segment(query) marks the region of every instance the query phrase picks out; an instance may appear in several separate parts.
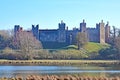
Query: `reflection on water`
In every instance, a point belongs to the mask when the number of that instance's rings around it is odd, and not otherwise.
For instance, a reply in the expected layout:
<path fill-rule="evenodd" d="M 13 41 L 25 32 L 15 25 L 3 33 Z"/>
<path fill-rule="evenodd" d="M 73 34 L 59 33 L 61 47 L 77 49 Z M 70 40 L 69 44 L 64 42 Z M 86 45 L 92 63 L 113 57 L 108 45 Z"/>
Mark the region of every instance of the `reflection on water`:
<path fill-rule="evenodd" d="M 83 65 L 81 66 L 0 66 L 0 77 L 13 77 L 17 75 L 21 75 L 23 76 L 31 74 L 43 74 L 41 75 L 47 74 L 51 75 L 52 74 L 58 74 L 56 75 L 63 74 L 78 74 L 82 76 L 82 75 L 84 76 L 86 75 L 89 76 L 87 75 L 92 76 L 90 75 L 95 76 L 101 76 L 99 75 L 106 76 L 120 76 L 120 68 L 117 66 L 111 66 L 113 67 L 107 66 L 101 66 L 103 67 L 97 66 L 87 66 L 89 65 L 85 66 Z"/>

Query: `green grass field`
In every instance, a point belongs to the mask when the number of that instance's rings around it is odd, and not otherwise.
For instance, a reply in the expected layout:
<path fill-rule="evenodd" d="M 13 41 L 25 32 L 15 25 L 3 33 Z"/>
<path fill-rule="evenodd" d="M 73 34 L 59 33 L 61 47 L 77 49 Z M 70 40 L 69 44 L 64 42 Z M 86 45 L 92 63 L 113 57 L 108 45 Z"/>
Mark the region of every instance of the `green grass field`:
<path fill-rule="evenodd" d="M 104 44 L 103 46 L 103 44 L 91 42 L 89 42 L 82 48 L 80 49 L 82 50 L 78 50 L 78 47 L 75 45 L 70 45 L 66 47 L 64 47 L 61 49 L 59 50 L 72 50 L 77 51 L 90 53 L 93 52 L 97 52 L 102 49 L 109 48 L 111 46 L 107 44 Z"/>
<path fill-rule="evenodd" d="M 111 46 L 107 44 L 103 44 L 90 42 L 88 44 L 83 47 L 83 48 L 89 52 L 97 52 L 102 49 L 107 48 L 109 48 Z"/>
<path fill-rule="evenodd" d="M 95 57 L 96 56 L 98 55 L 100 50 L 103 49 L 111 47 L 107 44 L 103 44 L 105 45 L 98 43 L 88 42 L 87 44 L 83 46 L 84 47 L 79 50 L 78 49 L 77 45 L 70 45 L 62 48 L 54 49 L 49 49 L 49 52 L 52 53 L 59 55 L 57 56 L 62 56 L 66 58 L 67 59 L 71 59 L 68 57 L 72 57 L 72 59 L 84 59 L 90 57 L 91 55 Z"/>

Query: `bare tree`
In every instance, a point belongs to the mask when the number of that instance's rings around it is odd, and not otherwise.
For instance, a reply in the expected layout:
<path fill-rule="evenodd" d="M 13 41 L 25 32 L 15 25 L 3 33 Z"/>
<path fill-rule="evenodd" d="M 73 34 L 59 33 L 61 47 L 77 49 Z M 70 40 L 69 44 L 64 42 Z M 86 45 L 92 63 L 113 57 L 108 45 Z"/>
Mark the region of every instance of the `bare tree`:
<path fill-rule="evenodd" d="M 0 30 L 0 35 L 4 36 L 5 38 L 9 38 L 10 37 L 9 32 L 8 30 Z"/>
<path fill-rule="evenodd" d="M 119 55 L 120 53 L 120 29 L 119 29 L 114 26 L 113 27 L 113 33 L 112 31 L 113 36 L 111 38 L 111 42 L 113 45 L 113 47 L 117 49 Z"/>
<path fill-rule="evenodd" d="M 3 48 L 10 47 L 11 48 L 12 41 L 12 37 L 13 37 L 11 33 L 11 30 L 0 30 L 0 42 L 1 46 L 0 44 L 0 49 L 5 49 Z"/>
<path fill-rule="evenodd" d="M 34 51 L 34 50 L 42 48 L 42 46 L 41 42 L 34 37 L 32 33 L 33 32 L 21 31 L 19 32 L 18 32 L 15 39 L 17 44 L 17 46 L 21 51 L 23 53 L 29 58 L 27 59 L 33 59 L 32 53 L 33 55 Z"/>
<path fill-rule="evenodd" d="M 120 29 L 118 29 L 118 37 L 120 37 Z"/>
<path fill-rule="evenodd" d="M 115 42 L 115 46 L 120 53 L 120 37 L 116 37 Z"/>
<path fill-rule="evenodd" d="M 81 46 L 82 48 L 83 46 L 84 45 L 88 42 L 87 35 L 85 32 L 79 32 L 77 35 L 77 42 L 78 48 L 80 51 Z"/>
<path fill-rule="evenodd" d="M 120 29 L 119 29 L 114 26 L 111 27 L 114 29 L 112 29 L 110 33 L 111 33 L 111 35 L 109 39 L 109 43 L 114 46 L 115 46 L 115 44 L 116 38 L 120 37 Z"/>
<path fill-rule="evenodd" d="M 113 27 L 113 36 L 115 39 L 116 35 L 116 27 L 115 26 L 111 26 Z"/>

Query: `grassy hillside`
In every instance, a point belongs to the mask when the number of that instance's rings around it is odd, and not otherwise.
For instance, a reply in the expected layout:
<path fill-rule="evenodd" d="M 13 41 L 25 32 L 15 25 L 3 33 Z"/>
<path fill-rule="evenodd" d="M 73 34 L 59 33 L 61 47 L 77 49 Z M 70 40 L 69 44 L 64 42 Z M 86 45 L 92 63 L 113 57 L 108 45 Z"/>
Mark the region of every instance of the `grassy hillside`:
<path fill-rule="evenodd" d="M 82 48 L 80 49 L 83 50 L 84 50 L 88 52 L 97 52 L 102 49 L 107 48 L 110 46 L 108 44 L 104 44 L 104 45 L 99 43 L 89 42 Z M 70 45 L 61 49 L 68 50 L 72 49 L 73 51 L 73 49 L 76 50 L 79 48 L 75 45 Z"/>
<path fill-rule="evenodd" d="M 103 44 L 90 42 L 83 47 L 83 48 L 89 52 L 97 52 L 102 49 L 107 48 L 110 46 L 107 44 Z"/>
<path fill-rule="evenodd" d="M 59 43 L 55 42 L 57 43 L 53 42 L 54 43 L 50 42 L 45 42 L 47 43 L 41 43 L 43 44 L 43 48 L 45 49 L 49 49 L 53 50 L 51 49 L 64 50 L 68 50 L 73 49 L 71 50 L 76 50 L 79 48 L 75 45 L 70 45 L 66 46 L 68 45 L 64 43 Z M 89 43 L 85 45 L 81 50 L 83 50 L 89 52 L 97 52 L 103 48 L 106 48 L 110 46 L 107 44 L 104 45 L 99 43 L 89 42 L 87 42 Z"/>
<path fill-rule="evenodd" d="M 72 56 L 72 59 L 81 59 L 91 57 L 95 56 L 94 57 L 98 55 L 99 50 L 106 48 L 110 47 L 108 46 L 110 45 L 106 44 L 105 45 L 97 43 L 90 42 L 87 44 L 82 48 L 80 49 L 82 50 L 78 50 L 78 47 L 75 45 L 70 45 L 62 48 L 56 49 L 52 49 L 52 53 L 54 54 L 58 54 L 56 55 L 59 56 L 66 58 L 65 59 L 67 58 L 68 60 L 70 56 L 70 59 Z M 50 52 L 51 54 L 51 51 Z"/>

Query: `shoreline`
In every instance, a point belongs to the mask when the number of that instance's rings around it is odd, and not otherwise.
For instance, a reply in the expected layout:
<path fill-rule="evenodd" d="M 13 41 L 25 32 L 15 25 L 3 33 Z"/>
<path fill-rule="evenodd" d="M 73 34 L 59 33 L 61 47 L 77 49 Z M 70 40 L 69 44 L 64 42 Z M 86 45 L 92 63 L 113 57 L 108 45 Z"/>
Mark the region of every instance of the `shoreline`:
<path fill-rule="evenodd" d="M 27 76 L 26 76 L 22 77 L 24 76 L 19 76 L 8 78 L 4 77 L 0 78 L 0 80 L 120 80 L 120 77 L 119 76 L 113 77 L 100 76 L 98 77 L 84 76 L 79 76 L 75 75 L 77 76 L 69 75 L 29 75 Z"/>
<path fill-rule="evenodd" d="M 0 60 L 0 65 L 4 65 L 9 64 L 7 65 L 11 64 L 10 65 L 14 64 L 18 65 L 16 64 L 20 65 L 24 64 L 23 65 L 27 64 L 25 65 L 29 64 L 32 64 L 45 65 L 45 64 L 50 65 L 50 64 L 54 65 L 67 64 L 118 64 L 119 66 L 120 62 L 119 60 Z"/>

